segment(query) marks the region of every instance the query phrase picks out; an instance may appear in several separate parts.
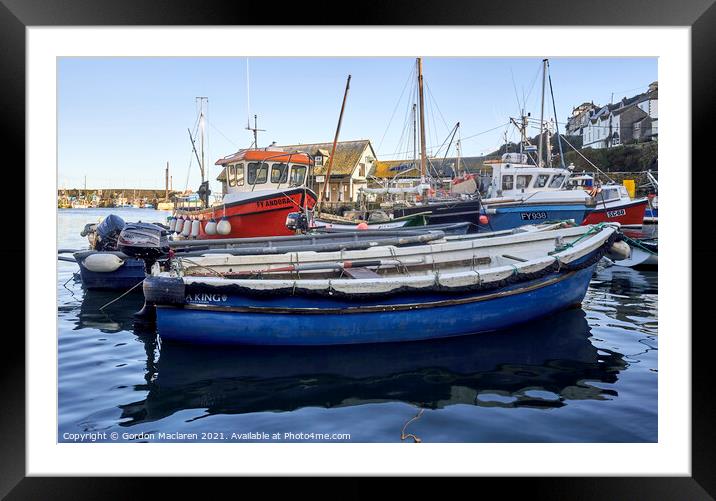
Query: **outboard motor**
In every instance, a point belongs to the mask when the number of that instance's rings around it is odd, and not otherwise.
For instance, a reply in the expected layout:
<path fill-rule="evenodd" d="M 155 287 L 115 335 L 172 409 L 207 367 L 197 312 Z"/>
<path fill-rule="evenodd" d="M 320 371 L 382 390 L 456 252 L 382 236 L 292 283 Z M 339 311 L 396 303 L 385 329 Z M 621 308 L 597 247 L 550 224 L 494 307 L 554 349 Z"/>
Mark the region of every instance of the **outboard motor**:
<path fill-rule="evenodd" d="M 167 235 L 167 231 L 159 225 L 139 222 L 126 224 L 124 228 L 119 235 L 118 242 L 118 250 L 129 256 L 141 259 L 145 261 L 145 270 L 150 273 L 152 265 L 161 257 L 169 254 L 169 247 Z"/>
<path fill-rule="evenodd" d="M 204 207 L 209 207 L 209 198 L 211 191 L 209 188 L 209 181 L 204 181 L 200 186 L 197 192 L 200 198 L 204 203 Z"/>
<path fill-rule="evenodd" d="M 285 223 L 285 225 L 288 229 L 297 233 L 304 233 L 308 231 L 308 222 L 306 216 L 303 212 L 293 212 L 288 214 Z"/>
<path fill-rule="evenodd" d="M 126 225 L 124 220 L 117 215 L 111 214 L 103 219 L 96 228 L 96 236 L 94 249 L 98 251 L 116 251 L 117 249 L 119 235 Z"/>

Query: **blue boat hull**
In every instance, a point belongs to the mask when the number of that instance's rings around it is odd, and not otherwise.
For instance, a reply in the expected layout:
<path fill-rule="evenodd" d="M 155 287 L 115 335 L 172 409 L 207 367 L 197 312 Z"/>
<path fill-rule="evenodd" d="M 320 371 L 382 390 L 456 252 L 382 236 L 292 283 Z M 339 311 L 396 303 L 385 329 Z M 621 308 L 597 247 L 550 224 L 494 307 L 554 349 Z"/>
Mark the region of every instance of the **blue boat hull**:
<path fill-rule="evenodd" d="M 575 271 L 552 272 L 541 278 L 490 291 L 455 293 L 409 293 L 388 297 L 383 300 L 369 300 L 314 298 L 295 296 L 274 296 L 262 297 L 215 294 L 197 290 L 187 291 L 188 304 L 181 306 L 157 305 L 157 327 L 161 340 L 205 344 L 289 345 L 323 345 L 415 341 L 494 331 L 530 321 L 579 304 L 583 300 L 596 263 Z"/>
<path fill-rule="evenodd" d="M 111 272 L 93 272 L 88 269 L 78 260 L 82 284 L 86 289 L 101 290 L 126 290 L 134 286 L 143 281 L 146 275 L 144 261 L 137 259 L 126 259 L 123 265 L 116 270 Z"/>
<path fill-rule="evenodd" d="M 543 204 L 545 205 L 522 205 L 501 207 L 488 210 L 483 209 L 482 211 L 488 218 L 488 224 L 479 226 L 482 231 L 497 231 L 513 229 L 523 225 L 543 223 L 549 221 L 557 221 L 573 219 L 577 225 L 581 225 L 587 215 L 592 209 L 583 204 L 557 205 Z"/>

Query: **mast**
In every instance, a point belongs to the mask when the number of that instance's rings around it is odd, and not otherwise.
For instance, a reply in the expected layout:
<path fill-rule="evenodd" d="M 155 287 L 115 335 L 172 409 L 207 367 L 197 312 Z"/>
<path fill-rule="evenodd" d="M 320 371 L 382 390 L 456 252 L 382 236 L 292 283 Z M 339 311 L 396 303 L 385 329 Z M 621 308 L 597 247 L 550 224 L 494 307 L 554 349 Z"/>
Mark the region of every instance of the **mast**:
<path fill-rule="evenodd" d="M 326 176 L 317 204 L 320 211 L 320 204 L 325 196 L 326 188 L 328 187 L 336 148 L 341 126 L 346 102 L 350 86 L 351 75 L 348 75 L 347 81 L 342 104 L 338 122 L 336 131 L 329 160 L 329 164 L 327 169 Z"/>
<path fill-rule="evenodd" d="M 544 121 L 544 99 L 545 95 L 546 75 L 547 59 L 543 59 L 543 67 L 542 90 L 541 106 L 540 123 L 540 131 L 538 151 L 539 160 L 538 161 L 538 166 L 541 167 L 543 166 L 543 143 Z"/>
<path fill-rule="evenodd" d="M 461 146 L 460 139 L 458 139 L 456 143 L 457 160 L 456 171 L 456 175 L 459 175 L 460 171 L 460 164 L 461 150 L 460 152 Z"/>
<path fill-rule="evenodd" d="M 168 193 L 169 189 L 169 164 L 168 160 L 166 164 L 165 175 L 165 201 L 169 201 Z"/>
<path fill-rule="evenodd" d="M 420 133 L 421 155 L 421 183 L 425 181 L 426 169 L 426 155 L 425 134 L 424 111 L 423 77 L 422 72 L 422 58 L 418 57 L 417 59 L 418 73 L 418 86 L 419 94 L 420 116 Z"/>
<path fill-rule="evenodd" d="M 412 107 L 413 117 L 413 167 L 417 166 L 417 106 L 414 102 Z"/>
<path fill-rule="evenodd" d="M 199 101 L 199 128 L 201 133 L 200 140 L 200 146 L 201 156 L 200 163 L 201 179 L 201 183 L 203 183 L 205 179 L 205 150 L 204 146 L 205 140 L 205 120 L 203 108 L 206 101 L 208 104 L 208 97 L 199 96 L 195 98 Z"/>

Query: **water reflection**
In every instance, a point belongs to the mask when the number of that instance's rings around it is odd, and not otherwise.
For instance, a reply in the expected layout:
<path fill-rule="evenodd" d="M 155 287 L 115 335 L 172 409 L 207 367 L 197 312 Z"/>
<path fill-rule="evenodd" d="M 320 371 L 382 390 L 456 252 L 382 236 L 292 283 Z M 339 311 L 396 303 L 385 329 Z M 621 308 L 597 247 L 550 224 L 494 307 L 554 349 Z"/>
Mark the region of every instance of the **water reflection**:
<path fill-rule="evenodd" d="M 133 313 L 140 310 L 143 306 L 144 298 L 141 290 L 134 291 L 119 299 L 121 292 L 114 291 L 84 290 L 82 302 L 79 307 L 79 312 L 75 312 L 75 326 L 72 330 L 78 330 L 86 328 L 96 329 L 102 332 L 109 333 L 124 331 L 135 331 L 135 334 L 141 335 L 148 334 L 141 324 L 136 324 Z M 65 307 L 76 311 L 76 305 Z"/>
<path fill-rule="evenodd" d="M 655 295 L 658 294 L 658 272 L 638 270 L 631 268 L 614 265 L 612 266 L 598 268 L 590 284 L 590 289 L 597 291 L 601 291 L 607 294 L 614 294 L 638 298 L 645 294 Z"/>
<path fill-rule="evenodd" d="M 147 392 L 145 399 L 121 406 L 123 427 L 162 419 L 184 409 L 205 409 L 206 414 L 238 414 L 267 411 L 290 411 L 308 406 L 329 407 L 349 406 L 372 402 L 399 401 L 431 409 L 457 404 L 488 406 L 555 408 L 575 399 L 607 399 L 616 394 L 591 383 L 614 383 L 626 364 L 619 353 L 595 348 L 590 342 L 590 329 L 582 309 L 572 309 L 526 326 L 496 333 L 417 343 L 323 347 L 268 347 L 212 348 L 171 344 L 163 344 L 157 365 L 147 363 L 157 371 L 145 377 L 147 384 L 134 389 Z"/>

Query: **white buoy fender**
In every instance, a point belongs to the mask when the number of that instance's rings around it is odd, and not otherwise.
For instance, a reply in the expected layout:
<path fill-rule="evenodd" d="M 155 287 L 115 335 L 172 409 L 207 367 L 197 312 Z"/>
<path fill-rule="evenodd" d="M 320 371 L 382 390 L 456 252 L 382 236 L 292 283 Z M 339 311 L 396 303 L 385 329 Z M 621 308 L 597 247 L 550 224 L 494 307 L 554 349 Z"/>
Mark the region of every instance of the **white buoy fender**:
<path fill-rule="evenodd" d="M 227 218 L 223 217 L 217 225 L 216 229 L 218 234 L 223 235 L 228 235 L 231 231 L 231 225 Z"/>
<path fill-rule="evenodd" d="M 169 220 L 169 232 L 174 232 L 175 230 L 177 221 L 175 217 L 171 217 Z"/>
<path fill-rule="evenodd" d="M 630 256 L 631 250 L 629 246 L 626 242 L 622 241 L 617 241 L 612 244 L 607 253 L 608 257 L 614 260 L 621 260 L 626 259 Z"/>
<path fill-rule="evenodd" d="M 216 221 L 212 218 L 207 222 L 205 226 L 204 231 L 207 235 L 215 235 L 217 232 L 217 225 Z"/>
<path fill-rule="evenodd" d="M 192 237 L 196 237 L 199 235 L 200 227 L 200 222 L 198 219 L 192 221 L 191 226 L 190 234 Z"/>
<path fill-rule="evenodd" d="M 191 234 L 192 221 L 187 219 L 188 220 L 185 220 L 182 228 L 181 235 L 185 237 L 187 237 Z"/>
<path fill-rule="evenodd" d="M 91 254 L 84 259 L 82 263 L 88 270 L 95 272 L 112 272 L 117 270 L 125 262 L 120 258 L 113 254 L 96 253 L 98 254 Z"/>
<path fill-rule="evenodd" d="M 184 219 L 180 216 L 181 217 L 177 218 L 174 230 L 177 233 L 181 233 L 182 229 L 183 229 Z"/>

